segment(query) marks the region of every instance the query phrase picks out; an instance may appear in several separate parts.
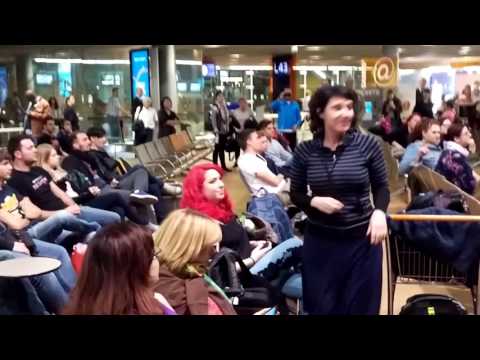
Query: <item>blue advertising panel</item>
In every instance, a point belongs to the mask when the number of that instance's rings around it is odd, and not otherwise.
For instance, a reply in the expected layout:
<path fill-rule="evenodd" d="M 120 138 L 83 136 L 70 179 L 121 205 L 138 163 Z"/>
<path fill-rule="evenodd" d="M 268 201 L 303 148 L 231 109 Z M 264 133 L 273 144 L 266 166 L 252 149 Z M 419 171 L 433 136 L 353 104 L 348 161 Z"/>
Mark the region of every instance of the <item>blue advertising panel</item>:
<path fill-rule="evenodd" d="M 136 50 L 130 50 L 130 61 L 132 94 L 132 98 L 134 98 L 136 94 L 136 89 L 141 87 L 144 91 L 144 95 L 150 97 L 150 72 L 149 53 L 149 49 L 140 49 Z"/>
<path fill-rule="evenodd" d="M 4 107 L 8 92 L 8 87 L 7 70 L 5 66 L 0 66 L 0 106 Z"/>
<path fill-rule="evenodd" d="M 65 97 L 69 96 L 71 94 L 72 90 L 72 79 L 71 64 L 69 63 L 61 63 L 59 64 L 58 65 L 58 74 L 59 88 L 59 92 L 60 96 Z"/>

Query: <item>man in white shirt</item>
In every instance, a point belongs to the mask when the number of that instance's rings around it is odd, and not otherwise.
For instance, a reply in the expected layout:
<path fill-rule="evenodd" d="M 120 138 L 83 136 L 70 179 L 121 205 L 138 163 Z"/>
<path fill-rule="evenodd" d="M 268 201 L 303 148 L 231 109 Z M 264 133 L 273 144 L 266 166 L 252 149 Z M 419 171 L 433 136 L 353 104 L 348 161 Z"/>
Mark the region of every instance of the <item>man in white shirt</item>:
<path fill-rule="evenodd" d="M 238 161 L 238 165 L 242 176 L 247 184 L 251 193 L 255 195 L 259 194 L 261 189 L 265 189 L 268 193 L 278 194 L 288 187 L 283 175 L 276 175 L 268 168 L 266 159 L 259 154 L 264 153 L 268 145 L 268 140 L 266 136 L 263 132 L 252 129 L 247 129 L 240 135 L 240 145 L 243 151 Z"/>
<path fill-rule="evenodd" d="M 281 168 L 287 165 L 287 164 L 293 157 L 292 153 L 288 151 L 274 138 L 275 134 L 275 129 L 272 120 L 262 120 L 258 126 L 258 130 L 262 131 L 266 136 L 268 140 L 268 146 L 266 151 L 266 155 L 274 162 L 277 168 Z"/>
<path fill-rule="evenodd" d="M 106 112 L 107 118 L 107 122 L 110 126 L 111 136 L 115 137 L 119 137 L 121 134 L 122 141 L 124 141 L 123 128 L 123 121 L 121 118 L 122 115 L 130 117 L 128 116 L 132 115 L 122 107 L 119 100 L 118 95 L 118 88 L 112 88 L 112 95 L 109 99 L 107 105 Z"/>

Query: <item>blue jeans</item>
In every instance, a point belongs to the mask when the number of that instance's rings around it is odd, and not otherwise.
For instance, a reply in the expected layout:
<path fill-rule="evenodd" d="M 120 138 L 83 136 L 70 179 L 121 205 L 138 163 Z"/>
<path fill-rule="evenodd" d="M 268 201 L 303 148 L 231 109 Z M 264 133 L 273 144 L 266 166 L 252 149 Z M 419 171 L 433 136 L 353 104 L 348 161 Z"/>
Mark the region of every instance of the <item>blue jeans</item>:
<path fill-rule="evenodd" d="M 80 206 L 81 212 L 77 217 L 82 220 L 89 222 L 94 222 L 98 223 L 102 227 L 108 225 L 108 224 L 117 223 L 121 221 L 121 217 L 117 214 L 113 212 L 105 210 L 99 209 L 94 208 L 86 206 Z"/>
<path fill-rule="evenodd" d="M 267 279 L 268 281 L 273 282 L 280 277 L 282 272 L 286 272 L 291 269 L 292 266 L 298 265 L 301 259 L 301 250 L 303 246 L 303 242 L 297 238 L 293 237 L 277 245 L 260 259 L 250 270 L 251 274 L 259 275 Z M 282 287 L 282 293 L 290 297 L 297 298 L 302 298 L 302 281 L 301 276 L 296 276 L 299 274 L 292 274 Z"/>
<path fill-rule="evenodd" d="M 41 239 L 47 242 L 54 243 L 58 237 L 59 237 L 63 230 L 78 233 L 81 235 L 85 235 L 91 232 L 96 231 L 102 226 L 97 222 L 91 222 L 87 219 L 83 219 L 78 215 L 74 215 L 63 209 L 47 219 L 34 224 L 27 230 L 30 236 L 35 239 Z M 87 212 L 91 210 L 87 210 Z"/>
<path fill-rule="evenodd" d="M 33 315 L 39 315 L 48 314 L 44 304 L 40 298 L 35 288 L 29 278 L 7 279 L 0 279 L 0 290 L 1 294 L 0 301 L 0 311 L 2 315 L 11 314 L 21 314 L 25 313 Z M 17 253 L 7 250 L 0 250 L 0 261 L 12 259 L 16 258 Z M 15 285 L 20 285 L 19 287 Z"/>
<path fill-rule="evenodd" d="M 69 257 L 67 251 L 61 246 L 34 239 L 35 244 L 38 252 L 38 256 L 53 258 L 59 260 L 61 264 L 60 268 L 53 272 L 37 276 L 33 276 L 28 278 L 35 289 L 40 299 L 48 311 L 53 312 L 59 312 L 66 304 L 68 300 L 68 295 L 75 285 L 76 281 L 76 276 Z M 17 258 L 30 256 L 22 253 L 11 251 L 12 258 Z M 30 293 L 29 296 L 35 296 Z"/>

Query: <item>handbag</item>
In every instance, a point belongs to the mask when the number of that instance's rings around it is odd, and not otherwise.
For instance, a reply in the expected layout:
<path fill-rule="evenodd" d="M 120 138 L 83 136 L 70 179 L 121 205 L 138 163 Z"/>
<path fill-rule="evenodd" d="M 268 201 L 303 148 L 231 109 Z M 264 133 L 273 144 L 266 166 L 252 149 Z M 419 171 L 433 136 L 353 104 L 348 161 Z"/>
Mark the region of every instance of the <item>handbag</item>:
<path fill-rule="evenodd" d="M 223 291 L 239 314 L 252 314 L 261 309 L 278 305 L 280 301 L 279 295 L 266 279 L 251 273 L 238 254 L 233 250 L 226 248 L 222 248 L 213 258 L 210 263 L 208 269 L 208 275 Z M 237 272 L 236 263 L 240 265 L 240 271 Z"/>
<path fill-rule="evenodd" d="M 279 240 L 278 236 L 275 232 L 270 224 L 260 217 L 253 214 L 247 212 L 241 219 L 242 224 L 244 223 L 243 219 L 247 219 L 253 222 L 255 228 L 253 229 L 245 228 L 248 235 L 249 239 L 254 241 L 259 240 L 266 240 L 271 242 L 274 244 L 278 244 Z"/>
<path fill-rule="evenodd" d="M 464 306 L 458 301 L 450 296 L 433 294 L 421 294 L 410 297 L 402 308 L 399 315 L 432 315 L 430 316 L 439 315 L 467 315 L 467 312 Z"/>

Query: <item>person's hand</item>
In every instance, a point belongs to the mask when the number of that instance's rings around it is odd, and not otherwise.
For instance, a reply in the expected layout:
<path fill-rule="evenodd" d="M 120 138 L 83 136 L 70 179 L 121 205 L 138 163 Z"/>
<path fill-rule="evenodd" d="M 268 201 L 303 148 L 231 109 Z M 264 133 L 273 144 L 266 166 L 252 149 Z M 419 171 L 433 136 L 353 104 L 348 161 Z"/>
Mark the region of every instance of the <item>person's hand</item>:
<path fill-rule="evenodd" d="M 388 229 L 387 227 L 386 216 L 384 212 L 380 210 L 375 210 L 371 216 L 369 226 L 367 232 L 367 237 L 370 236 L 370 243 L 373 245 L 377 245 L 386 239 Z"/>
<path fill-rule="evenodd" d="M 120 184 L 119 183 L 115 178 L 111 181 L 111 184 L 110 185 L 115 188 L 116 187 Z"/>
<path fill-rule="evenodd" d="M 77 204 L 72 205 L 68 206 L 65 210 L 69 212 L 73 215 L 77 215 L 80 214 L 81 209 L 80 208 Z"/>
<path fill-rule="evenodd" d="M 89 192 L 94 196 L 97 196 L 101 192 L 100 188 L 97 187 L 97 186 L 93 186 L 88 188 Z"/>
<path fill-rule="evenodd" d="M 427 145 L 424 145 L 420 147 L 418 154 L 419 159 L 420 159 L 427 154 L 428 154 L 430 150 L 429 150 Z"/>
<path fill-rule="evenodd" d="M 469 140 L 468 149 L 472 154 L 476 153 L 476 146 L 475 142 L 473 138 L 472 138 Z"/>
<path fill-rule="evenodd" d="M 20 242 L 15 242 L 12 250 L 16 252 L 25 253 L 23 254 L 31 255 L 29 249 L 26 247 L 24 243 Z"/>
<path fill-rule="evenodd" d="M 250 256 L 255 262 L 255 263 L 259 261 L 263 256 L 271 250 L 272 246 L 271 242 L 267 241 L 262 241 L 264 242 L 259 242 L 260 244 L 253 249 Z"/>
<path fill-rule="evenodd" d="M 26 205 L 24 200 L 23 198 L 21 202 L 20 200 L 20 205 L 27 219 L 36 219 L 41 217 L 41 211 L 39 208 Z"/>
<path fill-rule="evenodd" d="M 326 214 L 332 214 L 338 212 L 342 210 L 344 206 L 344 204 L 337 200 L 333 198 L 329 197 L 321 197 L 315 196 L 311 201 L 311 206 Z"/>

